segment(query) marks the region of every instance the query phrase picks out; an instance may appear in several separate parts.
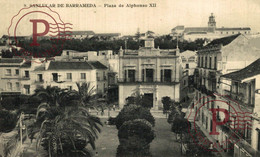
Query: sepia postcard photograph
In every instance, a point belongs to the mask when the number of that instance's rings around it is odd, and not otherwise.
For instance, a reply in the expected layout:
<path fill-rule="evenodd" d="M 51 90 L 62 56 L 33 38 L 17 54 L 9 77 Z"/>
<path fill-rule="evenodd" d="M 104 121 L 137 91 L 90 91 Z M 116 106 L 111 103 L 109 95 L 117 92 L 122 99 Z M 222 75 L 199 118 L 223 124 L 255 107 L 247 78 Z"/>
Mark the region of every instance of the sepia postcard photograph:
<path fill-rule="evenodd" d="M 9 0 L 0 0 L 0 148 L 0 157 L 260 157 L 260 0 L 254 0 Z"/>

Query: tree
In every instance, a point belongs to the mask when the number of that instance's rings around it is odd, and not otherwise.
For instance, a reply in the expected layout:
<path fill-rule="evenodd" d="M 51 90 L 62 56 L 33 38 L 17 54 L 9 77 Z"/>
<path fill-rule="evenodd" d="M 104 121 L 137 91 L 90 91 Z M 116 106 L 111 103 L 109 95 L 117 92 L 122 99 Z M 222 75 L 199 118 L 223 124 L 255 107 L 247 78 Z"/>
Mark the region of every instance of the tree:
<path fill-rule="evenodd" d="M 155 120 L 154 118 L 148 109 L 141 106 L 139 106 L 131 104 L 132 105 L 126 106 L 124 106 L 124 107 L 119 113 L 116 118 L 117 118 L 116 125 L 117 129 L 119 129 L 124 122 L 131 120 L 140 119 L 144 119 L 151 123 L 153 127 L 155 124 Z"/>
<path fill-rule="evenodd" d="M 181 141 L 182 139 L 182 135 L 183 133 L 187 133 L 190 126 L 190 124 L 187 119 L 184 119 L 184 117 L 180 115 L 179 115 L 175 117 L 173 121 L 171 129 L 172 131 L 173 132 L 177 134 L 175 135 L 180 134 L 181 136 Z M 177 139 L 177 136 L 176 137 Z"/>
<path fill-rule="evenodd" d="M 78 91 L 73 91 L 63 90 L 56 87 L 47 87 L 46 89 L 42 88 L 36 90 L 36 95 L 40 96 L 46 102 L 38 106 L 36 117 L 36 122 L 31 128 L 31 135 L 38 133 L 37 142 L 37 148 L 42 144 L 45 149 L 48 152 L 49 156 L 54 156 L 59 154 L 65 156 L 72 156 L 79 153 L 84 154 L 89 154 L 85 148 L 87 144 L 91 145 L 94 150 L 95 148 L 95 140 L 97 137 L 97 133 L 101 131 L 100 127 L 102 124 L 99 118 L 89 114 L 88 109 L 94 101 L 91 99 L 93 98 L 89 89 L 89 85 L 85 84 L 79 85 L 81 84 L 77 83 Z"/>
<path fill-rule="evenodd" d="M 163 113 L 165 113 L 167 118 L 167 112 L 170 110 L 171 102 L 171 101 L 170 97 L 166 96 L 161 98 L 163 99 L 161 100 L 163 104 Z"/>
<path fill-rule="evenodd" d="M 128 121 L 123 124 L 120 128 L 118 132 L 118 136 L 120 144 L 118 147 L 117 152 L 117 156 L 127 156 L 131 157 L 144 156 L 151 156 L 151 155 L 149 151 L 149 145 L 155 137 L 154 131 L 152 129 L 152 125 L 147 121 L 143 119 L 136 119 L 134 120 Z"/>

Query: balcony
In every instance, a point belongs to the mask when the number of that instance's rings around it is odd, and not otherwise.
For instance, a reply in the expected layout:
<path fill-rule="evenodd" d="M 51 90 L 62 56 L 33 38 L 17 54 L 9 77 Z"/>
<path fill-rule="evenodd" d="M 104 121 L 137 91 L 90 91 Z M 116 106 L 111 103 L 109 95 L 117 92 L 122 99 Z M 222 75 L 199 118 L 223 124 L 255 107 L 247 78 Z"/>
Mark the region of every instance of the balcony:
<path fill-rule="evenodd" d="M 135 84 L 140 84 L 138 83 L 147 84 L 155 84 L 153 83 L 160 84 L 170 84 L 168 85 L 178 84 L 179 82 L 175 80 L 167 79 L 166 78 L 163 80 L 161 80 L 161 78 L 150 79 L 146 80 L 140 79 L 142 78 L 136 79 L 130 79 L 118 78 L 118 83 L 122 83 L 121 84 L 123 83 L 132 84 L 130 83 Z"/>
<path fill-rule="evenodd" d="M 209 97 L 209 95 L 214 96 L 214 92 L 216 91 L 207 89 L 205 85 L 202 85 L 194 84 L 194 88 L 204 94 L 208 95 Z"/>
<path fill-rule="evenodd" d="M 228 96 L 229 98 L 235 100 L 238 104 L 243 105 L 246 107 L 254 107 L 254 104 L 250 104 L 246 102 L 247 98 L 245 97 L 243 93 L 235 93 L 228 90 L 224 90 L 224 95 Z"/>
<path fill-rule="evenodd" d="M 22 80 L 30 80 L 30 77 L 26 76 L 22 76 L 24 77 L 20 77 L 19 79 Z"/>
<path fill-rule="evenodd" d="M 36 79 L 35 84 L 43 84 L 44 82 L 43 78 L 42 80 L 37 80 Z"/>

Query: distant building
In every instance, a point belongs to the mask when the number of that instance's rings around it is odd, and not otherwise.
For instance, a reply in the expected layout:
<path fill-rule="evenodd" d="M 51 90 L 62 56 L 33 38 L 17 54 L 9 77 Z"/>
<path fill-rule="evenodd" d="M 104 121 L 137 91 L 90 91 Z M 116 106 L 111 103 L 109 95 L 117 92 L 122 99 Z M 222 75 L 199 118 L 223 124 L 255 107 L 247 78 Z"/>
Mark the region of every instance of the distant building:
<path fill-rule="evenodd" d="M 115 40 L 120 38 L 121 34 L 122 33 L 97 33 L 92 37 L 95 38 L 96 38 L 100 40 Z"/>
<path fill-rule="evenodd" d="M 152 108 L 156 110 L 162 108 L 162 102 L 161 104 L 162 97 L 168 96 L 169 97 L 177 102 L 181 101 L 180 94 L 180 83 L 182 75 L 181 66 L 179 58 L 179 49 L 165 50 L 158 49 L 154 48 L 154 38 L 146 38 L 145 41 L 145 46 L 140 48 L 137 50 L 120 50 L 119 55 L 119 77 L 118 81 L 119 87 L 119 105 L 121 108 L 126 104 L 125 100 L 137 92 L 141 94 L 150 101 Z"/>
<path fill-rule="evenodd" d="M 213 40 L 219 38 L 236 34 L 251 34 L 251 28 L 247 27 L 243 28 L 239 27 L 229 28 L 224 27 L 218 28 L 216 26 L 215 15 L 214 17 L 213 12 L 209 17 L 208 26 L 206 27 L 186 27 L 182 25 L 178 26 L 177 26 L 171 30 L 171 34 L 175 37 L 177 37 L 177 36 L 182 39 L 184 39 L 190 41 L 195 41 L 195 40 L 200 38 L 204 39 L 205 38 L 211 40 Z"/>
<path fill-rule="evenodd" d="M 69 38 L 77 39 L 81 39 L 90 38 L 94 36 L 96 34 L 92 31 L 72 31 L 72 34 L 71 32 Z"/>
<path fill-rule="evenodd" d="M 185 71 L 187 70 L 188 71 L 188 75 L 190 76 L 194 74 L 194 71 L 197 66 L 197 55 L 195 51 L 192 51 L 188 50 L 186 51 L 185 51 L 181 53 L 180 54 L 181 59 L 182 63 L 182 67 L 184 70 Z"/>

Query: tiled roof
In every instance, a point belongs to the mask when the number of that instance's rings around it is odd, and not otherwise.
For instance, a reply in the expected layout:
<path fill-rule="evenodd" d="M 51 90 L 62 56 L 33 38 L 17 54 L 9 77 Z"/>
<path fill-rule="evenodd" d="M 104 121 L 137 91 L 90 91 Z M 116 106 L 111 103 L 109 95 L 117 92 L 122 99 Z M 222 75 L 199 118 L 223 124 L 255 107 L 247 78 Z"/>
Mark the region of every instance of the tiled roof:
<path fill-rule="evenodd" d="M 21 58 L 1 58 L 0 61 L 0 63 L 22 63 L 23 61 L 23 59 Z"/>
<path fill-rule="evenodd" d="M 88 63 L 89 63 L 96 69 L 109 69 L 107 67 L 98 61 L 88 61 Z"/>
<path fill-rule="evenodd" d="M 232 30 L 236 31 L 243 30 L 250 30 L 252 29 L 248 27 L 242 28 L 228 28 L 222 27 L 224 28 L 216 28 L 216 30 L 221 31 L 232 31 Z"/>
<path fill-rule="evenodd" d="M 234 80 L 238 80 L 240 81 L 247 78 L 260 74 L 260 58 L 258 59 L 246 67 L 240 70 L 230 73 L 223 75 L 222 76 L 222 77 L 227 78 Z"/>
<path fill-rule="evenodd" d="M 223 46 L 227 45 L 237 38 L 240 34 L 236 34 L 236 35 L 229 36 L 213 40 L 213 41 L 206 45 L 206 46 L 217 45 L 221 45 L 222 43 Z"/>
<path fill-rule="evenodd" d="M 50 64 L 48 68 L 48 70 L 86 70 L 93 69 L 92 65 L 91 65 L 87 62 L 72 62 L 64 61 L 58 62 L 58 61 L 56 62 L 50 62 Z"/>

